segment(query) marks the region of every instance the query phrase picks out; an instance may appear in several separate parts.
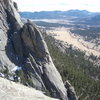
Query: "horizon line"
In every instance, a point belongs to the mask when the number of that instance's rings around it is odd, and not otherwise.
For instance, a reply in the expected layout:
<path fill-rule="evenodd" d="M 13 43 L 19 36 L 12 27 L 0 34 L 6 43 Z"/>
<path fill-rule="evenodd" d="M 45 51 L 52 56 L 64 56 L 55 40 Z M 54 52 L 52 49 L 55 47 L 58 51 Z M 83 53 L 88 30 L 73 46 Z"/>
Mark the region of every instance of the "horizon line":
<path fill-rule="evenodd" d="M 91 11 L 84 9 L 83 10 L 79 9 L 71 9 L 67 10 L 47 10 L 35 11 L 26 11 L 28 10 L 24 11 L 20 11 L 20 10 L 17 12 L 34 12 L 32 13 L 37 12 L 46 12 L 59 11 L 64 12 L 65 11 L 69 11 L 73 10 L 74 12 L 74 10 L 85 11 L 92 13 L 100 13 L 100 11 L 96 12 L 98 11 Z"/>

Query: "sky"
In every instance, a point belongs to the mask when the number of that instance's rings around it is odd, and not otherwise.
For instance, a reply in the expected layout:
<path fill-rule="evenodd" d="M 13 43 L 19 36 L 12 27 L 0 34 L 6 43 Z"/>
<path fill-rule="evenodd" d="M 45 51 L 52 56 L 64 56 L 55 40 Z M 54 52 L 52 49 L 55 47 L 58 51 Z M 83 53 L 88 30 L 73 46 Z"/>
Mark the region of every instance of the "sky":
<path fill-rule="evenodd" d="M 93 12 L 100 12 L 100 0 L 12 0 L 16 2 L 17 2 L 19 10 L 20 11 L 28 11 L 32 12 L 37 11 L 48 11 L 59 10 L 64 11 L 73 9 L 86 10 Z"/>

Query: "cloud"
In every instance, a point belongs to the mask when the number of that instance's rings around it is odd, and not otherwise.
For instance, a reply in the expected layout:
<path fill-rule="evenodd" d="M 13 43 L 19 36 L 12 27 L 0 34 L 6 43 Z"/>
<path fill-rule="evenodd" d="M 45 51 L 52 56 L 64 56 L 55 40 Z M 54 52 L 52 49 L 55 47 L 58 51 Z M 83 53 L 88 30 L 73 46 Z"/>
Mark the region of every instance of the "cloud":
<path fill-rule="evenodd" d="M 85 9 L 91 11 L 96 11 L 98 12 L 100 8 L 99 3 L 100 5 L 100 0 L 13 0 L 18 3 L 19 9 L 21 11 L 41 11 L 46 10 L 44 11 L 57 10 L 62 10 L 77 9 L 81 9 L 81 10 Z"/>

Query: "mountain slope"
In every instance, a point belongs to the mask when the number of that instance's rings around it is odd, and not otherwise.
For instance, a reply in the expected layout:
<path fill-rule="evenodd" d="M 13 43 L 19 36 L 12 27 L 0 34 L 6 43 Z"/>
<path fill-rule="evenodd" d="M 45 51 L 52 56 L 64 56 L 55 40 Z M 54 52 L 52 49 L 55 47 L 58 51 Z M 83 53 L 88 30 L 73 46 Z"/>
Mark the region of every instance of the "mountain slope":
<path fill-rule="evenodd" d="M 79 99 L 80 100 L 99 100 L 100 98 L 100 90 L 99 92 L 100 88 L 100 70 L 99 66 L 97 67 L 98 66 L 94 64 L 96 58 L 92 55 L 89 57 L 86 56 L 84 52 L 81 52 L 81 51 L 74 48 L 74 50 L 72 46 L 73 45 L 67 45 L 69 44 L 65 43 L 62 41 L 54 39 L 53 36 L 50 36 L 45 33 L 43 33 L 45 38 L 45 40 L 47 44 L 52 58 L 55 65 L 59 71 L 61 75 L 64 82 L 67 80 L 69 80 L 70 83 L 74 86 Z"/>
<path fill-rule="evenodd" d="M 28 20 L 25 24 L 22 23 L 19 15 L 17 11 L 18 9 L 16 3 L 10 0 L 1 0 L 0 3 L 0 19 L 1 17 L 0 24 L 0 67 L 0 76 L 16 82 L 19 82 L 27 86 L 30 86 L 41 91 L 47 92 L 45 93 L 51 96 L 51 97 L 58 98 L 62 100 L 69 100 L 70 98 L 67 94 L 68 91 L 66 87 L 65 87 L 61 77 L 58 71 L 53 63 L 46 44 L 38 28 Z M 77 97 L 74 99 L 77 100 Z"/>
<path fill-rule="evenodd" d="M 88 21 L 88 24 L 99 25 L 100 25 L 100 14 L 97 15 L 91 18 L 86 20 L 87 23 Z"/>

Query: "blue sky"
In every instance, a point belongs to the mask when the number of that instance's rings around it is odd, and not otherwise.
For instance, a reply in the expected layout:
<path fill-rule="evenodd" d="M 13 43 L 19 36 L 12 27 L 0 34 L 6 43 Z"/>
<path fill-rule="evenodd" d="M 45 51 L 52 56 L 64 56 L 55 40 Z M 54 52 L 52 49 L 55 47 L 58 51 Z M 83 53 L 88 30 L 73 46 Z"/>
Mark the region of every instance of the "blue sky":
<path fill-rule="evenodd" d="M 60 10 L 64 11 L 67 10 L 74 9 L 87 10 L 93 12 L 100 12 L 100 0 L 12 0 L 18 3 L 19 12 L 20 11 L 32 11 L 30 12 L 39 11 L 45 11 Z"/>

